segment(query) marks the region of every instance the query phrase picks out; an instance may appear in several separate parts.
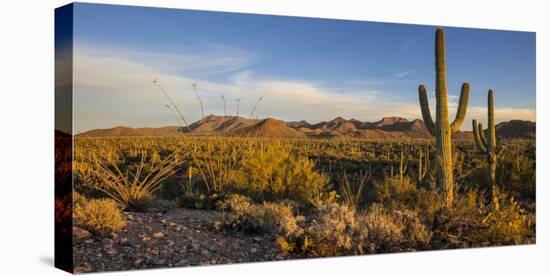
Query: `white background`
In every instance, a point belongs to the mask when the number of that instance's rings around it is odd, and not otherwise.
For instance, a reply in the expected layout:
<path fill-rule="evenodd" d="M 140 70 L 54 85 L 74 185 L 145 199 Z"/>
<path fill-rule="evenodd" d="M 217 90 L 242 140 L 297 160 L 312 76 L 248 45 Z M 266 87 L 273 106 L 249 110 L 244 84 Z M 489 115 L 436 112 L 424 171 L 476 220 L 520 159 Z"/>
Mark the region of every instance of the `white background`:
<path fill-rule="evenodd" d="M 550 273 L 549 259 L 548 205 L 548 161 L 549 147 L 545 141 L 550 138 L 547 125 L 549 113 L 544 107 L 550 103 L 547 96 L 549 70 L 550 32 L 549 8 L 544 6 L 546 1 L 470 1 L 415 0 L 389 1 L 359 1 L 337 0 L 330 1 L 280 0 L 184 0 L 90 1 L 95 2 L 285 15 L 438 25 L 532 31 L 537 31 L 537 180 L 537 245 L 509 247 L 366 256 L 205 267 L 145 270 L 132 275 L 180 275 L 184 273 L 196 275 L 222 274 L 227 275 L 302 275 L 331 274 L 342 275 L 353 273 L 376 275 L 417 274 L 432 275 L 542 275 Z M 3 0 L 0 9 L 0 252 L 0 275 L 61 275 L 66 273 L 53 268 L 53 194 L 54 62 L 54 8 L 68 3 L 68 1 L 48 0 L 27 1 Z"/>

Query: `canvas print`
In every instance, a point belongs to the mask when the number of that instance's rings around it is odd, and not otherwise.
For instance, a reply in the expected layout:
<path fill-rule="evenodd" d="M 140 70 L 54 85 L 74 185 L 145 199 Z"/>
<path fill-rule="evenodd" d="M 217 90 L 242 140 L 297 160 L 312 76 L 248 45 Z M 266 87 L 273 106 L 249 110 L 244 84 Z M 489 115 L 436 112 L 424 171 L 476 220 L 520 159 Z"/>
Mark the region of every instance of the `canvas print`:
<path fill-rule="evenodd" d="M 192 266 L 464 248 L 534 244 L 536 235 L 535 33 L 527 32 L 249 14 L 78 3 L 56 9 L 56 266 L 74 273 Z"/>

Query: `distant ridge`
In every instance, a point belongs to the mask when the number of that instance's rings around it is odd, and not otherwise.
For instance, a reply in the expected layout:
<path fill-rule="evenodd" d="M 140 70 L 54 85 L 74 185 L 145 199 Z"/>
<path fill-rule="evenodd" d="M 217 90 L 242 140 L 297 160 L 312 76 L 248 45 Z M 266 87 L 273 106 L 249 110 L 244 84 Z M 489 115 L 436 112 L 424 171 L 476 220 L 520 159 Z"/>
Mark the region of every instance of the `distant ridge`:
<path fill-rule="evenodd" d="M 304 120 L 299 121 L 287 122 L 272 118 L 260 119 L 247 119 L 242 117 L 209 115 L 202 120 L 198 120 L 187 127 L 170 126 L 155 128 L 133 128 L 121 126 L 107 129 L 95 129 L 76 135 L 80 137 L 153 136 L 203 135 L 251 136 L 289 138 L 310 137 L 314 138 L 347 136 L 347 137 L 383 139 L 388 138 L 396 139 L 405 138 L 432 138 L 422 120 L 416 119 L 411 121 L 400 117 L 385 117 L 375 122 L 364 122 L 354 119 L 349 120 L 339 117 L 327 122 L 312 124 Z M 499 123 L 496 127 L 497 135 L 504 138 L 520 138 L 535 139 L 536 124 L 530 121 L 512 120 L 512 121 Z M 466 131 L 453 134 L 456 139 L 473 139 L 472 132 Z"/>
<path fill-rule="evenodd" d="M 522 138 L 535 139 L 536 133 L 536 124 L 535 122 L 520 120 L 512 120 L 508 122 L 502 122 L 496 125 L 495 129 L 498 135 L 507 138 Z"/>
<path fill-rule="evenodd" d="M 233 135 L 244 136 L 255 136 L 266 137 L 289 138 L 294 138 L 305 137 L 305 134 L 293 128 L 288 127 L 286 122 L 285 122 L 271 118 L 266 119 L 262 120 L 256 124 L 237 130 L 231 134 Z"/>

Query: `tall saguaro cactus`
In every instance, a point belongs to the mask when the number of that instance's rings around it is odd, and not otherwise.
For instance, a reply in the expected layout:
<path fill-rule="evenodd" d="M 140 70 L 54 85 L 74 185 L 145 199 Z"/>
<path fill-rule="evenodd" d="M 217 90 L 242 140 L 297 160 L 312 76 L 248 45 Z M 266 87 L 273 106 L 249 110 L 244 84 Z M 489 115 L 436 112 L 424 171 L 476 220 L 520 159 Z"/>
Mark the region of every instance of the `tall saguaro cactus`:
<path fill-rule="evenodd" d="M 496 136 L 494 120 L 494 108 L 493 91 L 489 89 L 488 94 L 488 140 L 486 139 L 482 123 L 477 124 L 477 120 L 472 120 L 472 126 L 476 145 L 479 150 L 486 155 L 487 160 L 488 164 L 488 172 L 489 182 L 491 189 L 491 196 L 494 206 L 498 208 L 498 201 L 496 181 L 496 168 L 497 164 L 496 157 L 497 153 L 496 144 Z"/>
<path fill-rule="evenodd" d="M 465 117 L 469 95 L 469 83 L 465 82 L 462 86 L 458 109 L 454 121 L 449 124 L 448 115 L 446 77 L 445 40 L 443 29 L 439 28 L 436 30 L 435 49 L 436 89 L 436 122 L 433 121 L 430 112 L 425 86 L 421 84 L 418 90 L 421 109 L 424 122 L 428 130 L 436 139 L 436 148 L 438 169 L 438 179 L 444 190 L 445 194 L 445 202 L 447 207 L 452 208 L 454 191 L 452 151 L 451 142 L 451 133 L 460 129 Z"/>

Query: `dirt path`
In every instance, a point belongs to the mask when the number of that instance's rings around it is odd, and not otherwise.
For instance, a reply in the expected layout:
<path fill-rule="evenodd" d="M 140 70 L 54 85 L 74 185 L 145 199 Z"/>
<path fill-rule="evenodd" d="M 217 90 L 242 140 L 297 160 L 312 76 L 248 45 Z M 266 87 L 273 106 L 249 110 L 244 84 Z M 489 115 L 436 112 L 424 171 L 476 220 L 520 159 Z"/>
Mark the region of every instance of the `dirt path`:
<path fill-rule="evenodd" d="M 74 259 L 76 272 L 84 272 L 105 271 L 139 269 L 157 267 L 171 267 L 265 261 L 276 260 L 282 260 L 288 257 L 281 255 L 273 235 L 252 235 L 237 233 L 221 233 L 211 229 L 210 224 L 216 213 L 211 211 L 184 209 L 174 209 L 166 212 L 124 213 L 129 225 L 116 232 L 116 238 L 107 238 L 95 237 L 74 245 Z"/>

